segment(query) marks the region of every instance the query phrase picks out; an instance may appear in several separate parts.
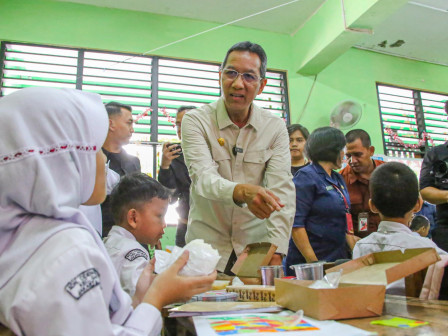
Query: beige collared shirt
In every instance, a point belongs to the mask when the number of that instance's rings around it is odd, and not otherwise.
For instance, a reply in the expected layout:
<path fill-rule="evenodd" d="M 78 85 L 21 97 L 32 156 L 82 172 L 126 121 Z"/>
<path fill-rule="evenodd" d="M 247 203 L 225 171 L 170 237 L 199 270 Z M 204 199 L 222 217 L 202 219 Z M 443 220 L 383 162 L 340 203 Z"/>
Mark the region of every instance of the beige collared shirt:
<path fill-rule="evenodd" d="M 222 97 L 218 101 L 187 112 L 182 121 L 182 148 L 191 179 L 190 210 L 186 242 L 200 237 L 217 249 L 222 257 L 216 268 L 223 272 L 233 248 L 238 256 L 247 244 L 257 242 L 270 242 L 278 246 L 277 252 L 286 254 L 295 211 L 295 190 L 290 169 L 291 163 L 289 149 L 289 140 L 285 124 L 283 120 L 252 104 L 252 110 L 247 124 L 241 129 L 229 119 Z M 281 211 L 273 213 L 269 219 L 260 220 L 247 209 L 237 206 L 233 200 L 233 191 L 236 185 L 241 183 L 246 183 L 263 186 L 277 195 L 285 206 Z M 235 146 L 243 150 L 235 155 L 231 150 Z M 224 140 L 223 146 L 218 142 L 220 138 Z"/>

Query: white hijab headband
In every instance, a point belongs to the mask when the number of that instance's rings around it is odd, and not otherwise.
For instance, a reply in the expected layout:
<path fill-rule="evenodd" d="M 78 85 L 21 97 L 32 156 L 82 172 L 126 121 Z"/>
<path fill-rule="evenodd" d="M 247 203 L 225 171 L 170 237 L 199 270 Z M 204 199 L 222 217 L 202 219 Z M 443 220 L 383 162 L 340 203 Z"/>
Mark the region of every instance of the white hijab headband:
<path fill-rule="evenodd" d="M 43 88 L 26 88 L 0 99 L 0 266 L 7 266 L 0 273 L 0 288 L 23 264 L 48 237 L 50 231 L 56 232 L 63 229 L 64 225 L 80 226 L 90 231 L 101 248 L 101 241 L 89 222 L 79 210 L 80 204 L 88 200 L 93 191 L 96 172 L 96 153 L 100 150 L 108 132 L 108 117 L 99 95 L 78 90 Z M 18 239 L 28 239 L 18 252 L 10 248 L 13 243 L 16 247 Z"/>

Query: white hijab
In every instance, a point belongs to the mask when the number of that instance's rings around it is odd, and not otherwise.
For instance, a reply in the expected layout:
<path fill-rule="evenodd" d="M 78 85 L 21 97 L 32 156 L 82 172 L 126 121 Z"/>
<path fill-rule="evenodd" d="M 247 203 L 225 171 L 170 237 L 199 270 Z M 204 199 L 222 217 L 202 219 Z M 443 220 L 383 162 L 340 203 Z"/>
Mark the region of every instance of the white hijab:
<path fill-rule="evenodd" d="M 0 289 L 19 270 L 30 256 L 52 235 L 61 230 L 71 227 L 81 227 L 91 232 L 101 250 L 105 251 L 101 241 L 92 226 L 79 209 L 80 204 L 89 199 L 94 189 L 96 166 L 96 154 L 100 149 L 106 137 L 108 129 L 108 117 L 99 95 L 70 89 L 34 88 L 26 88 L 0 99 L 0 270 Z"/>

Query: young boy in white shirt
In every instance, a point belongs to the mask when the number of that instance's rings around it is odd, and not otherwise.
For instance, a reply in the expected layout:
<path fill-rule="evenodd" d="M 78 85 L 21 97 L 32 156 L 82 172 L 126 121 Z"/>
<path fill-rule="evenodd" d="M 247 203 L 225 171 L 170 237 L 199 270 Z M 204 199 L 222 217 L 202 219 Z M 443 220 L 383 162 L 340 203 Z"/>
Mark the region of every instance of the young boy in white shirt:
<path fill-rule="evenodd" d="M 418 212 L 422 205 L 423 201 L 419 194 L 418 180 L 414 172 L 407 166 L 401 163 L 395 162 L 390 162 L 377 167 L 372 174 L 369 185 L 371 198 L 369 204 L 372 211 L 379 214 L 381 220 L 377 231 L 362 239 L 357 242 L 353 250 L 353 259 L 357 258 L 370 253 L 383 251 L 402 250 L 412 248 L 435 248 L 440 255 L 447 254 L 429 239 L 419 236 L 413 234 L 409 227 L 413 213 Z M 387 288 L 387 293 L 405 295 L 404 279 L 391 283 Z"/>
<path fill-rule="evenodd" d="M 136 285 L 142 271 L 150 261 L 149 254 L 141 245 L 145 244 L 153 246 L 162 238 L 166 224 L 164 219 L 169 202 L 170 192 L 153 178 L 141 173 L 125 175 L 111 193 L 111 206 L 115 224 L 104 241 L 107 250 L 118 273 L 122 288 L 132 297 L 134 296 Z"/>
<path fill-rule="evenodd" d="M 422 215 L 415 215 L 412 219 L 409 227 L 414 234 L 423 237 L 427 237 L 429 233 L 430 227 L 430 222 L 428 218 Z"/>

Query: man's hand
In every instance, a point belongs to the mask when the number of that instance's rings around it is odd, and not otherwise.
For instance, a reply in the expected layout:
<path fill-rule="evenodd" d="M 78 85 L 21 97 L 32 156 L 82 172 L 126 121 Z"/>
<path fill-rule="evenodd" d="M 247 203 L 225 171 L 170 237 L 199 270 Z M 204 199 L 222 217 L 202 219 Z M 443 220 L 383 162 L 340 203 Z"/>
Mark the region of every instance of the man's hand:
<path fill-rule="evenodd" d="M 257 217 L 261 219 L 269 218 L 273 211 L 280 211 L 284 206 L 284 204 L 280 203 L 280 199 L 273 193 L 267 189 L 260 186 L 248 184 L 238 184 L 235 188 L 233 194 L 233 198 L 236 203 L 245 203 L 248 205 L 248 209 Z"/>
<path fill-rule="evenodd" d="M 180 156 L 180 154 L 181 148 L 173 149 L 180 145 L 176 143 L 175 144 L 165 143 L 164 143 L 162 149 L 162 153 L 161 168 L 164 169 L 169 169 L 172 160 Z"/>
<path fill-rule="evenodd" d="M 189 256 L 188 251 L 184 251 L 184 253 L 178 258 L 174 264 L 155 278 L 152 284 L 144 297 L 143 302 L 151 304 L 160 310 L 166 305 L 176 302 L 183 302 L 189 300 L 194 295 L 205 292 L 211 289 L 213 281 L 216 279 L 217 273 L 216 271 L 206 276 L 182 276 L 178 275 L 179 271 L 184 267 L 188 260 Z"/>

